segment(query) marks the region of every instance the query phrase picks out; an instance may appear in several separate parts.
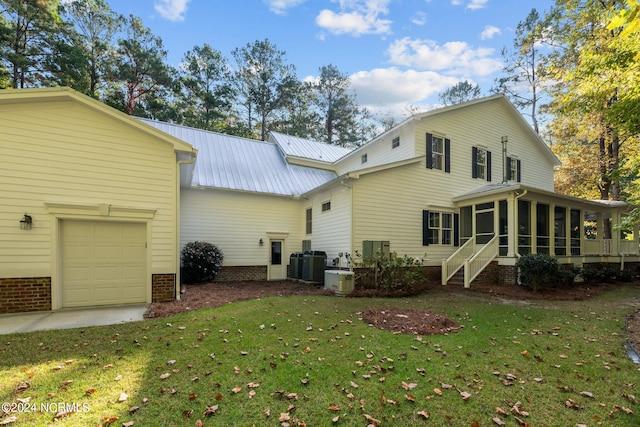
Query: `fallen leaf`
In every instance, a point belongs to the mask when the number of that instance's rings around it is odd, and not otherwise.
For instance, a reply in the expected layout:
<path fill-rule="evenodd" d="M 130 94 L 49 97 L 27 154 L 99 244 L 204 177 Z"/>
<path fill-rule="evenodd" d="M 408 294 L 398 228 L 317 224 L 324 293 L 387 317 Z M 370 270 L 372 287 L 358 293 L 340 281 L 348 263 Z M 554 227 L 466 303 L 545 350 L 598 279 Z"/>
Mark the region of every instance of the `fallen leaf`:
<path fill-rule="evenodd" d="M 213 416 L 218 410 L 219 406 L 217 405 L 212 405 L 214 406 L 208 405 L 207 404 L 205 411 L 203 412 L 203 416 Z"/>
<path fill-rule="evenodd" d="M 440 395 L 442 395 L 442 390 L 441 390 L 438 388 L 434 388 L 434 390 L 433 390 L 435 394 Z"/>
<path fill-rule="evenodd" d="M 125 393 L 124 392 L 120 394 L 118 401 L 120 402 L 124 402 L 129 399 L 128 398 L 129 396 Z"/>
<path fill-rule="evenodd" d="M 290 414 L 288 413 L 280 413 L 279 420 L 280 423 L 287 421 L 291 420 L 290 419 Z"/>
<path fill-rule="evenodd" d="M 129 408 L 129 413 L 133 414 L 134 413 L 141 408 L 138 406 L 133 406 Z"/>
<path fill-rule="evenodd" d="M 164 373 L 160 375 L 160 379 L 164 379 L 168 378 L 171 374 L 169 373 Z"/>
<path fill-rule="evenodd" d="M 469 399 L 472 395 L 469 393 L 465 391 L 461 391 L 463 392 L 460 392 L 460 395 L 465 401 Z"/>
<path fill-rule="evenodd" d="M 340 406 L 338 404 L 332 403 L 329 406 L 329 410 L 337 412 L 341 410 Z"/>
<path fill-rule="evenodd" d="M 430 413 L 427 411 L 424 410 L 416 412 L 416 414 L 421 416 L 427 419 L 430 417 Z"/>
<path fill-rule="evenodd" d="M 242 389 L 240 386 L 237 386 L 233 388 L 232 387 L 231 392 L 235 394 L 239 393 Z"/>
<path fill-rule="evenodd" d="M 493 417 L 492 420 L 495 424 L 502 426 L 506 424 L 502 419 L 498 417 Z"/>
<path fill-rule="evenodd" d="M 87 390 L 86 389 L 85 394 L 89 396 L 90 395 L 91 395 L 96 392 L 96 389 L 94 388 L 92 388 Z"/>
<path fill-rule="evenodd" d="M 126 422 L 122 424 L 122 427 L 131 427 L 136 423 L 132 420 L 127 422 Z"/>
<path fill-rule="evenodd" d="M 339 416 L 334 416 L 336 417 L 332 418 L 332 422 L 335 423 L 337 423 L 338 422 L 340 418 Z"/>
<path fill-rule="evenodd" d="M 375 426 L 379 426 L 381 423 L 381 421 L 374 418 L 367 414 L 363 414 L 366 420 L 370 423 Z"/>
<path fill-rule="evenodd" d="M 591 392 L 586 391 L 583 391 L 579 393 L 584 396 L 589 398 L 593 398 L 593 393 Z"/>
<path fill-rule="evenodd" d="M 28 381 L 24 381 L 17 386 L 15 390 L 15 393 L 20 393 L 30 388 L 30 382 Z"/>
<path fill-rule="evenodd" d="M 406 390 L 408 391 L 413 389 L 418 386 L 417 385 L 416 383 L 407 383 L 403 381 L 402 382 L 402 387 Z"/>
<path fill-rule="evenodd" d="M 0 425 L 7 425 L 15 422 L 16 420 L 17 422 L 17 418 L 16 416 L 13 416 L 0 420 Z"/>

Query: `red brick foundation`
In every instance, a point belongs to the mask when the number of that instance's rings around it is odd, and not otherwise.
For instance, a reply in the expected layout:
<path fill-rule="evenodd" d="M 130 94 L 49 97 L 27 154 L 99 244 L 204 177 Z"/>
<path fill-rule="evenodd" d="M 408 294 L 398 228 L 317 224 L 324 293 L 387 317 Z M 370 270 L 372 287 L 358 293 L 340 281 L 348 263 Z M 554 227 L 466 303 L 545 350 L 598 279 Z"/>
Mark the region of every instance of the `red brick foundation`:
<path fill-rule="evenodd" d="M 38 278 L 0 278 L 0 314 L 40 311 L 51 311 L 51 277 L 40 277 Z"/>
<path fill-rule="evenodd" d="M 175 294 L 176 274 L 152 274 L 152 302 L 167 302 L 175 300 Z"/>
<path fill-rule="evenodd" d="M 220 272 L 216 278 L 216 281 L 262 281 L 267 280 L 267 265 L 262 265 L 260 266 L 223 266 Z"/>
<path fill-rule="evenodd" d="M 517 268 L 513 265 L 503 265 L 499 267 L 499 283 L 506 285 L 517 285 L 518 275 Z"/>

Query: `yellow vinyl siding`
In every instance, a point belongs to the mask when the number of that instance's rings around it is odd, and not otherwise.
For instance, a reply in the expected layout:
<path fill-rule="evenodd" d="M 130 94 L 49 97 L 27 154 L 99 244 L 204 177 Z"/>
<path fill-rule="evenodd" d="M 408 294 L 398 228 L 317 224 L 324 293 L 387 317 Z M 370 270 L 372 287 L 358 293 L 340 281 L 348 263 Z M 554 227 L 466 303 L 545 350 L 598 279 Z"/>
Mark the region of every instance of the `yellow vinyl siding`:
<path fill-rule="evenodd" d="M 451 206 L 450 195 L 443 186 L 436 186 L 440 191 L 434 191 L 434 182 L 428 175 L 423 162 L 395 168 L 362 176 L 354 182 L 354 249 L 362 253 L 362 240 L 390 240 L 390 250 L 400 256 L 407 255 L 422 259 L 426 257 L 430 260 L 426 264 L 439 265 L 441 259 L 453 253 L 455 247 L 438 245 L 422 246 L 422 211 L 435 204 L 441 207 Z"/>
<path fill-rule="evenodd" d="M 304 238 L 304 210 L 302 201 L 281 197 L 211 189 L 204 190 L 190 189 L 183 189 L 181 196 L 181 247 L 189 241 L 206 241 L 219 247 L 224 252 L 224 266 L 267 265 L 269 253 L 269 233 L 285 235 L 286 243 L 285 248 L 287 252 L 283 254 L 283 263 L 288 263 L 290 254 L 301 250 L 301 242 Z M 261 238 L 264 246 L 258 245 Z"/>
<path fill-rule="evenodd" d="M 501 138 L 508 136 L 507 155 L 516 157 L 522 161 L 522 184 L 553 192 L 553 183 L 554 165 L 533 135 L 528 125 L 517 118 L 506 104 L 500 98 L 490 101 L 448 111 L 442 114 L 436 114 L 422 119 L 415 127 L 415 137 L 418 156 L 426 156 L 426 134 L 430 133 L 451 139 L 451 174 L 445 174 L 441 171 L 432 170 L 433 176 L 440 176 L 442 185 L 453 191 L 450 196 L 458 195 L 488 183 L 489 182 L 471 178 L 472 146 L 481 146 L 489 150 L 492 156 L 492 183 L 500 183 L 503 179 Z"/>
<path fill-rule="evenodd" d="M 0 150 L 3 164 L 0 170 L 0 197 L 3 201 L 3 208 L 0 214 L 0 277 L 30 276 L 35 274 L 52 275 L 52 257 L 55 249 L 53 218 L 44 203 L 90 205 L 107 204 L 113 206 L 155 210 L 151 233 L 151 266 L 154 272 L 176 272 L 176 216 L 176 160 L 173 146 L 127 122 L 130 118 L 117 119 L 77 101 L 61 102 L 27 102 L 22 104 L 16 102 L 0 105 Z M 19 220 L 26 211 L 33 217 L 33 230 L 19 231 Z"/>
<path fill-rule="evenodd" d="M 312 243 L 312 249 L 326 252 L 329 260 L 338 257 L 339 252 L 346 253 L 351 251 L 351 190 L 340 184 L 336 184 L 331 190 L 322 192 L 314 195 L 305 207 L 311 207 L 313 210 L 313 234 L 305 236 L 305 239 L 310 239 Z M 331 210 L 322 213 L 322 204 L 327 201 L 331 201 Z M 304 218 L 305 212 L 301 212 L 301 218 Z"/>

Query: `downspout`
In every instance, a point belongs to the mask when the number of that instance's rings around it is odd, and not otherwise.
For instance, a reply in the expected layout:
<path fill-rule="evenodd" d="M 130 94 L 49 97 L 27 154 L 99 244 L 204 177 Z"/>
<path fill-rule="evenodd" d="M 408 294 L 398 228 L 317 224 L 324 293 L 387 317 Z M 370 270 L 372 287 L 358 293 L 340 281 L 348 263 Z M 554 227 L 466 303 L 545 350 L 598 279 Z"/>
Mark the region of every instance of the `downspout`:
<path fill-rule="evenodd" d="M 350 256 L 346 259 L 349 264 L 349 271 L 353 272 L 353 262 L 352 262 L 354 254 L 353 248 L 354 242 L 354 194 L 353 186 L 348 186 L 350 185 L 345 184 L 345 179 L 341 180 L 341 185 L 349 189 L 350 193 L 350 220 L 351 224 L 350 225 Z M 347 174 L 347 180 L 349 177 Z"/>
<path fill-rule="evenodd" d="M 175 215 L 176 219 L 175 235 L 176 249 L 177 247 L 176 272 L 175 300 L 180 300 L 181 282 L 181 277 L 180 273 L 181 269 L 181 259 L 179 247 L 180 243 L 181 211 L 181 166 L 187 164 L 192 164 L 196 161 L 195 152 L 191 152 L 189 160 L 178 160 L 176 164 L 177 177 L 176 182 L 176 211 Z"/>

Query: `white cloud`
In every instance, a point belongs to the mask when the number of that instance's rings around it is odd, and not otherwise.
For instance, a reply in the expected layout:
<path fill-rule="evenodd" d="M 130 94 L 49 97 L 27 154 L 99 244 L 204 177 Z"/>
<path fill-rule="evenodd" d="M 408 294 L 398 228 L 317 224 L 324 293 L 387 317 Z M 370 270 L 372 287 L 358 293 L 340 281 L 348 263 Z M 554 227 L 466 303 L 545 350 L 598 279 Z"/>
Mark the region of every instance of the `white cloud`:
<path fill-rule="evenodd" d="M 268 4 L 270 10 L 275 13 L 281 15 L 285 15 L 288 10 L 303 3 L 308 0 L 264 0 L 265 3 Z"/>
<path fill-rule="evenodd" d="M 497 27 L 490 25 L 486 25 L 488 26 L 485 26 L 480 36 L 482 40 L 492 39 L 494 36 L 499 35 L 501 34 L 501 30 Z"/>
<path fill-rule="evenodd" d="M 427 21 L 427 17 L 426 13 L 422 12 L 418 12 L 412 17 L 411 21 L 414 25 L 418 25 L 420 26 L 425 25 Z"/>
<path fill-rule="evenodd" d="M 495 49 L 489 48 L 480 48 L 474 49 L 465 42 L 459 41 L 454 41 L 439 45 L 435 41 L 429 40 L 411 39 L 407 37 L 394 41 L 386 51 L 392 64 L 418 68 L 424 70 L 444 71 L 449 74 L 468 76 L 483 76 L 488 75 L 502 68 L 502 62 L 492 57 Z"/>
<path fill-rule="evenodd" d="M 469 9 L 475 10 L 476 9 L 480 9 L 485 7 L 488 0 L 472 0 L 466 7 Z"/>
<path fill-rule="evenodd" d="M 322 10 L 316 18 L 316 24 L 320 27 L 334 34 L 350 34 L 356 36 L 367 34 L 390 34 L 392 21 L 379 17 L 389 13 L 388 6 L 389 0 L 337 0 L 340 5 L 340 10 L 338 13 L 328 9 Z"/>
<path fill-rule="evenodd" d="M 472 0 L 467 3 L 466 8 L 472 10 L 481 9 L 485 7 L 488 1 L 489 0 Z M 466 3 L 462 0 L 451 0 L 451 4 L 454 6 L 460 6 Z"/>
<path fill-rule="evenodd" d="M 394 67 L 383 69 L 374 69 L 370 71 L 360 71 L 350 76 L 351 88 L 355 90 L 360 105 L 367 107 L 398 105 L 405 106 L 412 103 L 418 103 L 423 100 L 442 91 L 458 82 L 458 78 L 446 76 L 432 71 L 421 71 L 410 70 L 402 71 Z"/>
<path fill-rule="evenodd" d="M 154 5 L 154 9 L 164 18 L 170 21 L 178 22 L 180 21 L 184 21 L 185 17 L 184 15 L 187 9 L 188 4 L 192 0 L 155 0 Z"/>

